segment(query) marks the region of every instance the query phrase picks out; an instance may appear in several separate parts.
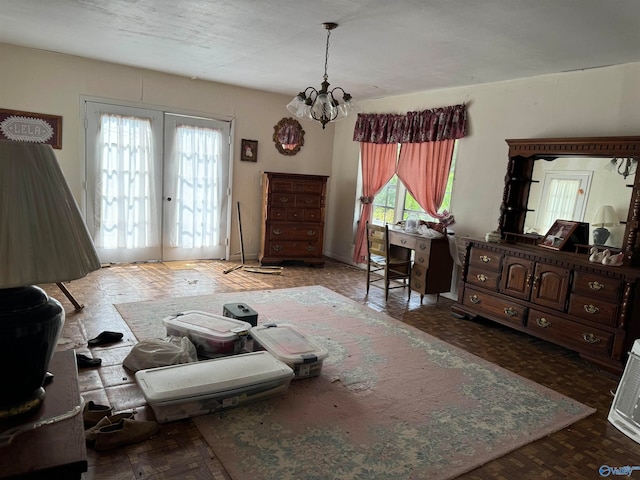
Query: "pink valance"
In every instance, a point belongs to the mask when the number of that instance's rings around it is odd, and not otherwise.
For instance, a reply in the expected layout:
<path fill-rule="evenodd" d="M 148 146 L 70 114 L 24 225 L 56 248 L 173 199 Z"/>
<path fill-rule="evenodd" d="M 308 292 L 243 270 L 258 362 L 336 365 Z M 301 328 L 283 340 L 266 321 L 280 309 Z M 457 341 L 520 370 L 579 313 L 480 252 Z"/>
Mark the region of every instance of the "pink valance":
<path fill-rule="evenodd" d="M 354 131 L 353 140 L 358 142 L 382 144 L 395 143 L 420 143 L 463 138 L 466 134 L 467 115 L 466 105 L 462 104 L 417 112 L 409 112 L 403 115 L 395 114 L 358 114 Z"/>

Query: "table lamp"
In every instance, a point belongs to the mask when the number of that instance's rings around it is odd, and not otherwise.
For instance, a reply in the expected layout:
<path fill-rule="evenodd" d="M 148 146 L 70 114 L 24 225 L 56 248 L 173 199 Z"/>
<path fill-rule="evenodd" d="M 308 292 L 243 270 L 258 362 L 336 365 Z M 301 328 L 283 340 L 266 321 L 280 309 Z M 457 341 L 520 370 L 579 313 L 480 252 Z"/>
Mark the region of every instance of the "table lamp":
<path fill-rule="evenodd" d="M 606 227 L 611 227 L 619 225 L 619 220 L 613 206 L 609 205 L 605 205 L 599 207 L 591 223 L 595 227 L 599 227 L 594 229 L 593 234 L 594 244 L 599 245 L 604 245 L 611 234 Z"/>
<path fill-rule="evenodd" d="M 88 231 L 50 145 L 0 140 L 0 382 L 0 421 L 29 413 L 40 406 L 45 396 L 43 383 L 65 320 L 65 313 L 60 303 L 46 294 L 37 284 L 54 283 L 78 279 L 100 268 L 100 262 Z"/>

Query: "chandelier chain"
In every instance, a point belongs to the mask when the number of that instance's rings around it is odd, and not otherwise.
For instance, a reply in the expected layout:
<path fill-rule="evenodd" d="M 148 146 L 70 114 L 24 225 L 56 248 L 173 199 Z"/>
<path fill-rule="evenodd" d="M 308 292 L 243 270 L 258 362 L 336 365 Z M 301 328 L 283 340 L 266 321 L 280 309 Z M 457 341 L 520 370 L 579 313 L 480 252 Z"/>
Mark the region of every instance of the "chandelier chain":
<path fill-rule="evenodd" d="M 327 32 L 326 48 L 325 55 L 324 77 L 324 80 L 327 81 L 328 77 L 327 71 L 328 67 L 329 44 L 329 40 L 331 33 L 331 29 L 328 29 Z"/>

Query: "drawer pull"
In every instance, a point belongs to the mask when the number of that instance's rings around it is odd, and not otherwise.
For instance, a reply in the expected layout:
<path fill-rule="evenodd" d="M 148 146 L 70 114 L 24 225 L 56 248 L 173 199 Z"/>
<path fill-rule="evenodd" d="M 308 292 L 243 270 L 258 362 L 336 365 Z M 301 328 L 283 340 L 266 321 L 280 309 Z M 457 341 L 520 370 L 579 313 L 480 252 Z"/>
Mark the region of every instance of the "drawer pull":
<path fill-rule="evenodd" d="M 536 318 L 536 322 L 539 327 L 543 328 L 547 328 L 551 326 L 551 322 L 549 322 L 546 318 L 542 317 L 540 318 Z"/>
<path fill-rule="evenodd" d="M 595 291 L 599 291 L 603 289 L 604 289 L 605 285 L 600 283 L 596 281 L 593 281 L 588 283 L 590 289 Z"/>
<path fill-rule="evenodd" d="M 473 294 L 475 295 L 471 295 L 469 298 L 472 304 L 478 304 L 482 301 L 480 299 L 477 295 Z"/>
<path fill-rule="evenodd" d="M 600 338 L 595 335 L 591 333 L 583 333 L 582 338 L 583 336 L 584 341 L 590 344 L 595 344 L 600 343 Z"/>
<path fill-rule="evenodd" d="M 599 312 L 599 308 L 591 304 L 587 305 L 583 305 L 585 311 L 590 314 L 595 314 Z"/>
<path fill-rule="evenodd" d="M 419 282 L 412 282 L 412 289 L 419 291 L 422 289 L 422 284 Z"/>
<path fill-rule="evenodd" d="M 485 263 L 489 263 L 491 260 L 490 256 L 482 255 L 479 257 L 481 261 Z"/>
<path fill-rule="evenodd" d="M 427 245 L 423 244 L 421 244 L 417 247 L 422 251 L 423 251 L 427 249 L 428 248 Z"/>
<path fill-rule="evenodd" d="M 308 204 L 312 204 L 313 202 L 313 200 L 311 199 L 305 199 L 305 203 Z"/>
<path fill-rule="evenodd" d="M 281 203 L 286 203 L 288 202 L 288 198 L 286 197 L 280 197 L 280 199 L 279 199 Z"/>
<path fill-rule="evenodd" d="M 420 257 L 418 260 L 418 263 L 423 264 L 425 263 L 425 261 L 424 257 Z"/>
<path fill-rule="evenodd" d="M 418 269 L 412 269 L 413 274 L 416 278 L 420 278 L 422 275 L 422 270 Z"/>
<path fill-rule="evenodd" d="M 310 245 L 306 247 L 306 250 L 309 252 L 315 251 L 316 248 L 314 246 Z"/>
<path fill-rule="evenodd" d="M 517 310 L 516 310 L 511 307 L 506 307 L 505 309 L 504 307 L 504 312 L 507 316 L 512 317 L 517 317 L 518 315 L 518 314 Z"/>
<path fill-rule="evenodd" d="M 313 230 L 307 230 L 307 236 L 315 236 L 316 232 Z"/>
<path fill-rule="evenodd" d="M 407 240 L 405 239 L 400 239 L 400 241 L 404 246 L 407 242 Z"/>
<path fill-rule="evenodd" d="M 279 229 L 274 229 L 273 231 L 274 235 L 281 235 L 282 233 L 283 232 Z"/>
<path fill-rule="evenodd" d="M 482 274 L 478 274 L 477 277 L 477 279 L 481 282 L 486 282 L 488 278 L 486 275 Z"/>
<path fill-rule="evenodd" d="M 272 249 L 276 251 L 279 251 L 283 248 L 279 245 L 274 245 L 273 247 L 272 245 Z"/>

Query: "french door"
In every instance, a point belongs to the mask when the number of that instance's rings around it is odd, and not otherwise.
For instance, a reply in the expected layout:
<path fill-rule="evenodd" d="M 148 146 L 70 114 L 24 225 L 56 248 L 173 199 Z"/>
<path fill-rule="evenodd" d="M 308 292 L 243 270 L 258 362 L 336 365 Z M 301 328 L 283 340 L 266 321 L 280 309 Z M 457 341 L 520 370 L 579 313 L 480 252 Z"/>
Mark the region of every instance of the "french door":
<path fill-rule="evenodd" d="M 119 106 L 86 101 L 86 133 L 87 223 L 102 263 L 111 263 L 162 260 L 189 260 L 209 258 L 227 258 L 230 205 L 229 177 L 230 173 L 230 123 L 166 113 L 154 110 Z"/>

